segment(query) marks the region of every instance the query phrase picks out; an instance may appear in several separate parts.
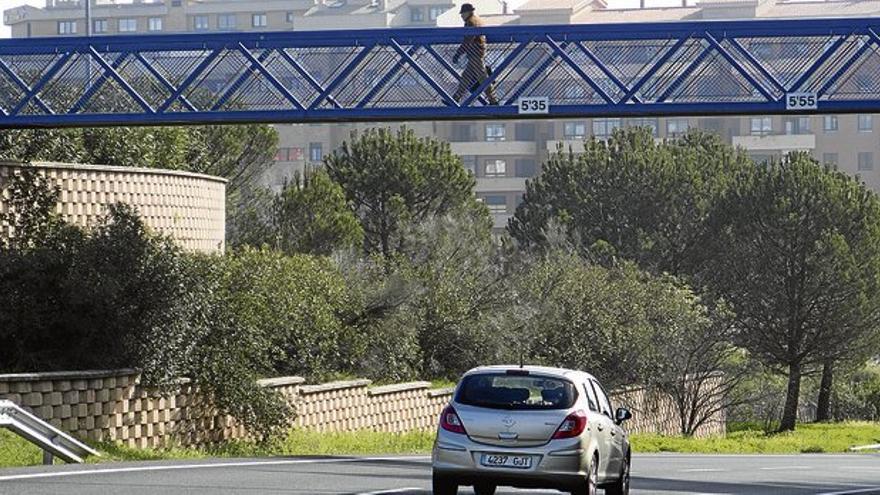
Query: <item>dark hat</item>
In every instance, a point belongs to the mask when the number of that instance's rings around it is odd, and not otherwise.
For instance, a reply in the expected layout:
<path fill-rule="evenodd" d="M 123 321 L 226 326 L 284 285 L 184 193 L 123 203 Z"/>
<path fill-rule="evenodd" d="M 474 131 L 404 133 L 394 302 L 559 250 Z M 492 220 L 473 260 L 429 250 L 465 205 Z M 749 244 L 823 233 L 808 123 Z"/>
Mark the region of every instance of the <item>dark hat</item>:
<path fill-rule="evenodd" d="M 461 6 L 459 14 L 462 14 L 468 12 L 474 12 L 475 10 L 474 6 L 469 3 L 465 3 Z"/>

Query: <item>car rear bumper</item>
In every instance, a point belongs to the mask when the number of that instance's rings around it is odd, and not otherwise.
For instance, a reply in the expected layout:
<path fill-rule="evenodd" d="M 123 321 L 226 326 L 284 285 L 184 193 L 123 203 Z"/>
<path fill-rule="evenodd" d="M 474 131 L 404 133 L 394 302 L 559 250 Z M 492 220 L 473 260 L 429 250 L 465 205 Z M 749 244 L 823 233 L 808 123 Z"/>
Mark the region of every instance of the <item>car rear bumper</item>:
<path fill-rule="evenodd" d="M 440 430 L 433 450 L 432 461 L 434 474 L 452 479 L 458 485 L 472 485 L 478 482 L 506 486 L 525 488 L 543 488 L 568 489 L 584 482 L 587 475 L 586 458 L 578 440 L 552 440 L 541 447 L 509 447 L 489 445 L 475 442 L 464 435 L 456 434 Z M 481 465 L 482 454 L 528 455 L 533 457 L 532 466 L 526 469 L 507 467 L 490 467 Z"/>

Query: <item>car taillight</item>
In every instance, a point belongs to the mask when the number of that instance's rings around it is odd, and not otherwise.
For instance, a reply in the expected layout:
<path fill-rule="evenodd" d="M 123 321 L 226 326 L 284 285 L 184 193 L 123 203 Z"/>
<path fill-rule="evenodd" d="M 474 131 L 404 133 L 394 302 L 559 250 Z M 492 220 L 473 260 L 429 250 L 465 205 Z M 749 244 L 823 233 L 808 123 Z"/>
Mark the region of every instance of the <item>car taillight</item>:
<path fill-rule="evenodd" d="M 553 439 L 563 439 L 576 437 L 582 434 L 587 424 L 587 414 L 583 411 L 575 411 L 567 416 L 557 429 L 552 438 Z"/>
<path fill-rule="evenodd" d="M 461 421 L 454 408 L 450 405 L 445 408 L 441 414 L 440 423 L 441 428 L 447 431 L 454 432 L 452 433 L 466 434 L 466 431 Z"/>

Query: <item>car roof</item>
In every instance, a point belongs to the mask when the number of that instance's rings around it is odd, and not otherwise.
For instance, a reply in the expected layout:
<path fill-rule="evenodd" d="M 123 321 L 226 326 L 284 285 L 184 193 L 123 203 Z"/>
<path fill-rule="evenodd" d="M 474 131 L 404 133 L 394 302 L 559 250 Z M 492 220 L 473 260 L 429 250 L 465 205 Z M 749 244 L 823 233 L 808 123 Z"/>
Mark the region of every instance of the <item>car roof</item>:
<path fill-rule="evenodd" d="M 509 370 L 520 369 L 535 373 L 536 374 L 553 376 L 584 380 L 589 379 L 597 379 L 592 375 L 582 371 L 555 367 L 551 367 L 532 365 L 526 365 L 522 366 L 516 365 L 492 365 L 488 366 L 482 366 L 474 368 L 466 372 L 464 376 L 475 374 L 494 372 L 503 372 Z"/>

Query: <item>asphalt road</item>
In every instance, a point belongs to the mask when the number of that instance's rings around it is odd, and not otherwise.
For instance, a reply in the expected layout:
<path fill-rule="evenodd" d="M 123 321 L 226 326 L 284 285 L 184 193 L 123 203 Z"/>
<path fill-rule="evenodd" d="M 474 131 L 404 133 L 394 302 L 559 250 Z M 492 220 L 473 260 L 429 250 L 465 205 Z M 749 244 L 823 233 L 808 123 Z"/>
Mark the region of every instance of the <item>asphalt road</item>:
<path fill-rule="evenodd" d="M 430 463 L 427 457 L 390 457 L 386 458 L 287 458 L 231 460 L 227 459 L 192 462 L 130 463 L 41 467 L 0 470 L 0 494 L 61 494 L 65 495 L 138 494 L 365 494 L 430 495 Z M 742 494 L 815 495 L 880 494 L 880 455 L 725 456 L 683 455 L 635 455 L 633 470 L 633 494 L 638 495 L 661 494 Z M 498 494 L 547 494 L 560 492 L 501 489 Z M 460 494 L 473 494 L 469 488 L 462 488 Z"/>

